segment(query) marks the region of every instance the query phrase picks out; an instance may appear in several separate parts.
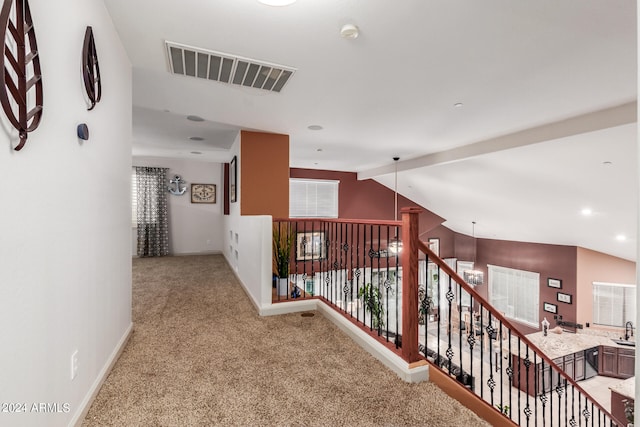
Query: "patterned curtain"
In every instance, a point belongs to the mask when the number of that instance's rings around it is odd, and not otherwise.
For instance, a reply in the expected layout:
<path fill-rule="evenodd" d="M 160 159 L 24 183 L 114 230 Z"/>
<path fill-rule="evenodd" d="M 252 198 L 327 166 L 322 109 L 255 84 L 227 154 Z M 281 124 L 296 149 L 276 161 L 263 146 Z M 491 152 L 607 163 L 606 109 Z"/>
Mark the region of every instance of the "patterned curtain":
<path fill-rule="evenodd" d="M 164 256 L 169 255 L 168 216 L 166 177 L 167 168 L 147 167 L 135 167 L 137 186 L 137 255 L 141 257 Z"/>

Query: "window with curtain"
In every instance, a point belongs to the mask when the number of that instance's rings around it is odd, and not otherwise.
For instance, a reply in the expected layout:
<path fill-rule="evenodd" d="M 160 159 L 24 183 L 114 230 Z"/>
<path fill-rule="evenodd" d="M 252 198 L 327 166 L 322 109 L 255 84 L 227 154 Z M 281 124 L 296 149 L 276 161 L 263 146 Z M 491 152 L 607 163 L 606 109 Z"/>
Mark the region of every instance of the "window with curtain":
<path fill-rule="evenodd" d="M 496 266 L 488 265 L 488 284 L 489 302 L 499 311 L 503 312 L 506 317 L 539 329 L 539 300 L 540 290 L 539 273 Z"/>
<path fill-rule="evenodd" d="M 636 285 L 593 282 L 593 323 L 608 326 L 623 327 L 627 321 L 635 322 L 636 314 Z"/>
<path fill-rule="evenodd" d="M 131 204 L 132 211 L 131 212 L 131 218 L 132 226 L 135 227 L 137 226 L 137 187 L 136 168 L 132 166 L 131 177 L 131 199 L 132 203 Z"/>
<path fill-rule="evenodd" d="M 166 173 L 168 169 L 155 167 L 135 167 L 135 185 L 136 193 L 135 200 L 132 196 L 132 204 L 136 203 L 137 255 L 141 257 L 164 256 L 169 254 L 168 208 L 167 201 L 167 186 Z"/>
<path fill-rule="evenodd" d="M 338 218 L 338 197 L 339 181 L 325 180 L 301 179 L 292 179 L 290 181 L 290 218 L 297 218 L 308 217 L 315 218 Z"/>

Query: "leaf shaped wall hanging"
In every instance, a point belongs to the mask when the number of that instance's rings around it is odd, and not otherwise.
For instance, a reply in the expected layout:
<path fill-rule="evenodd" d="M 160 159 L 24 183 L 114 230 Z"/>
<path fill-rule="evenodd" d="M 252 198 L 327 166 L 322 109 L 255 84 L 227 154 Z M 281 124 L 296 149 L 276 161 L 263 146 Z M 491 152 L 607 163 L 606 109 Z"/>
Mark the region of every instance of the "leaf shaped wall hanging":
<path fill-rule="evenodd" d="M 0 16 L 0 39 L 3 43 L 2 52 L 3 66 L 0 70 L 0 102 L 5 113 L 13 127 L 18 130 L 20 141 L 14 150 L 21 150 L 25 145 L 28 133 L 36 129 L 40 123 L 43 106 L 43 95 L 42 76 L 34 28 L 28 2 L 27 0 L 4 0 Z"/>
<path fill-rule="evenodd" d="M 100 73 L 97 54 L 95 43 L 91 26 L 87 26 L 84 39 L 82 56 L 83 64 L 83 79 L 86 92 L 91 105 L 87 110 L 92 110 L 101 98 L 101 84 Z"/>

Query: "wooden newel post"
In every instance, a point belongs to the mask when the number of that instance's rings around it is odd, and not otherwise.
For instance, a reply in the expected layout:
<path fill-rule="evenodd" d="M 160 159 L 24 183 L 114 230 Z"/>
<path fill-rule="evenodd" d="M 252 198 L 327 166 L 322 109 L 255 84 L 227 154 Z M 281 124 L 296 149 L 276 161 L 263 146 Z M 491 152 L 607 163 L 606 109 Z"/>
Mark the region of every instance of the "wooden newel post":
<path fill-rule="evenodd" d="M 416 207 L 401 208 L 402 224 L 402 250 L 401 254 L 402 272 L 402 345 L 401 352 L 402 356 L 407 362 L 411 363 L 421 360 L 418 348 L 418 248 L 419 223 L 418 217 L 422 210 Z"/>

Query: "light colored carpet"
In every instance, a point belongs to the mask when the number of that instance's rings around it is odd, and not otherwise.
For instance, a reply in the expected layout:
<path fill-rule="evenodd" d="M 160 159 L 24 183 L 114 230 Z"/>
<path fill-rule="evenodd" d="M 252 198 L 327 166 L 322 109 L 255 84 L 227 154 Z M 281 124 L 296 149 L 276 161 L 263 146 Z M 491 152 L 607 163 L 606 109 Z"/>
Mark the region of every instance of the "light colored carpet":
<path fill-rule="evenodd" d="M 295 314 L 260 318 L 221 255 L 137 259 L 133 260 L 133 335 L 93 404 L 84 422 L 83 426 L 207 426 L 211 425 L 274 426 L 282 425 L 305 426 L 470 426 L 489 425 L 431 383 L 406 384 L 363 350 L 318 312 L 313 318 Z"/>

